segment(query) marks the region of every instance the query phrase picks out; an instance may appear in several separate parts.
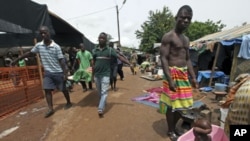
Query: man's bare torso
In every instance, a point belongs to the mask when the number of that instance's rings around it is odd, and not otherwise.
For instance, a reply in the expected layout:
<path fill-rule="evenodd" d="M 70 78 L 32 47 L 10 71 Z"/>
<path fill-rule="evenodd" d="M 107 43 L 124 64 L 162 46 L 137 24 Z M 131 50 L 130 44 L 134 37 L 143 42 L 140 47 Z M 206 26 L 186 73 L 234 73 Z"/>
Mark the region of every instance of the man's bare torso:
<path fill-rule="evenodd" d="M 189 41 L 188 40 L 183 34 L 177 35 L 174 31 L 170 31 L 164 35 L 164 46 L 169 48 L 169 52 L 167 58 L 169 66 L 172 66 L 183 67 L 187 66 L 187 54 Z"/>

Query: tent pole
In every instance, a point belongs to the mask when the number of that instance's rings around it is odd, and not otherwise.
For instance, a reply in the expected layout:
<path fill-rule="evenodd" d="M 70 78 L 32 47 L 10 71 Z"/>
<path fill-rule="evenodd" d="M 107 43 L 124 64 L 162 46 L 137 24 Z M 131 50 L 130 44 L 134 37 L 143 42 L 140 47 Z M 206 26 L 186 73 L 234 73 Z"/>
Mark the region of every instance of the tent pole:
<path fill-rule="evenodd" d="M 234 80 L 237 76 L 236 77 L 237 71 L 237 65 L 239 65 L 238 60 L 238 56 L 237 58 L 240 49 L 240 45 L 238 44 L 234 44 L 233 58 L 231 70 L 229 78 L 230 77 L 229 83 L 230 82 L 234 81 Z"/>
<path fill-rule="evenodd" d="M 215 71 L 215 69 L 217 61 L 219 55 L 220 47 L 221 49 L 221 45 L 219 42 L 218 45 L 216 52 L 215 59 L 214 59 L 211 73 L 209 83 L 209 87 L 211 87 L 213 78 Z"/>
<path fill-rule="evenodd" d="M 36 55 L 38 67 L 39 75 L 42 89 L 43 89 L 43 81 L 42 68 L 40 57 L 38 53 Z M 37 40 L 35 37 L 34 39 L 34 44 L 38 43 L 37 42 Z M 42 91 L 45 98 L 45 92 L 42 90 Z"/>
<path fill-rule="evenodd" d="M 20 55 L 23 55 L 23 50 L 22 46 L 19 46 Z"/>

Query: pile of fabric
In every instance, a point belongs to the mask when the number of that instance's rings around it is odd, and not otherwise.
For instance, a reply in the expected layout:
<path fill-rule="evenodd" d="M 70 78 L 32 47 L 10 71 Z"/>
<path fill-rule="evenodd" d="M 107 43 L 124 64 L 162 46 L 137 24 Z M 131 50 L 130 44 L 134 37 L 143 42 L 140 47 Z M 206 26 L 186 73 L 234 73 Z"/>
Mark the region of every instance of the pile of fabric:
<path fill-rule="evenodd" d="M 157 88 L 153 88 L 146 90 L 143 91 L 145 94 L 142 95 L 131 99 L 133 101 L 134 101 L 150 106 L 157 108 L 159 108 L 159 99 L 162 92 L 162 87 L 155 87 Z"/>
<path fill-rule="evenodd" d="M 151 88 L 143 91 L 144 93 L 144 94 L 131 99 L 133 101 L 134 101 L 147 105 L 157 108 L 159 108 L 160 97 L 161 93 L 162 95 L 163 89 L 162 87 L 154 87 L 156 88 Z M 193 89 L 193 100 L 196 101 L 197 101 L 203 98 L 204 96 L 199 93 L 201 92 L 197 91 L 199 90 Z"/>
<path fill-rule="evenodd" d="M 250 80 L 250 74 L 244 73 L 245 74 L 240 74 L 235 80 L 234 85 L 231 86 L 227 97 L 225 102 L 220 106 L 223 108 L 229 108 L 230 105 L 233 101 L 235 97 L 235 95 L 238 90 L 242 85 L 243 84 L 247 81 Z"/>
<path fill-rule="evenodd" d="M 236 83 L 231 87 L 227 98 L 225 103 L 222 104 L 223 109 L 224 108 L 228 108 L 228 111 L 227 116 L 225 122 L 224 130 L 228 137 L 229 137 L 230 130 L 229 129 L 230 125 L 249 125 L 250 123 L 250 116 L 249 118 L 250 112 L 249 110 L 250 106 L 250 74 L 241 74 L 235 79 Z"/>

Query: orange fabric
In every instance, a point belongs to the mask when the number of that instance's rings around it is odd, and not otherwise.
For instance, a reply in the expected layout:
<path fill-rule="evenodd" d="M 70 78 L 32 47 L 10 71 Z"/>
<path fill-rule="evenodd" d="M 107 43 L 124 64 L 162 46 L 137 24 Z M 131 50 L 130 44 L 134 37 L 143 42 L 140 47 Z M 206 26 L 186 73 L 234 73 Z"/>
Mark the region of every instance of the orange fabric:
<path fill-rule="evenodd" d="M 239 82 L 230 88 L 229 93 L 226 99 L 225 103 L 224 103 L 220 106 L 223 108 L 229 108 L 230 105 L 234 99 L 235 95 L 235 94 L 240 87 L 243 83 L 250 79 L 250 77 L 245 77 L 247 78 L 244 78 Z"/>

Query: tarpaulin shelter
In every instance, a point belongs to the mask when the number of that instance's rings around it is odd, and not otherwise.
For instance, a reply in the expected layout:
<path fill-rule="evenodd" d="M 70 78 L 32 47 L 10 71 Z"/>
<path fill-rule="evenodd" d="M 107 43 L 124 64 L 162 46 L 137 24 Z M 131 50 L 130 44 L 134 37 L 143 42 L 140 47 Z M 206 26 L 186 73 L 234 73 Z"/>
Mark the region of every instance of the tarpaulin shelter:
<path fill-rule="evenodd" d="M 36 42 L 41 40 L 38 35 L 38 31 L 39 27 L 43 25 L 46 26 L 50 29 L 53 40 L 57 43 L 62 47 L 78 46 L 81 41 L 85 43 L 87 49 L 90 50 L 94 47 L 94 44 L 84 37 L 84 35 L 68 23 L 61 18 L 49 11 L 46 5 L 42 5 L 34 2 L 30 0 L 0 0 L 0 49 L 1 53 L 3 49 L 11 49 L 16 47 L 20 47 L 33 46 Z M 36 54 L 37 59 L 28 59 L 37 62 L 37 64 L 23 67 L 0 67 L 1 94 L 0 95 L 0 117 L 4 116 L 14 111 L 43 97 L 42 83 L 43 75 L 40 58 L 38 54 Z M 0 55 L 0 65 L 4 63 L 1 62 L 2 57 Z"/>
<path fill-rule="evenodd" d="M 199 39 L 192 42 L 191 41 L 191 45 L 193 45 L 198 44 L 202 42 L 206 44 L 214 43 L 213 44 L 213 45 L 206 49 L 214 50 L 214 55 L 215 53 L 212 69 L 212 74 L 215 70 L 215 67 L 224 60 L 218 59 L 218 57 L 224 56 L 223 49 L 224 51 L 230 47 L 231 47 L 233 52 L 231 56 L 232 58 L 232 66 L 228 66 L 226 67 L 231 67 L 230 76 L 230 81 L 233 81 L 239 74 L 243 73 L 250 72 L 250 60 L 248 59 L 241 58 L 237 57 L 240 49 L 241 48 L 241 44 L 243 40 L 243 36 L 250 34 L 250 23 L 239 27 L 235 27 L 231 29 L 207 35 Z M 210 78 L 210 84 L 211 86 L 211 82 L 212 78 Z"/>
<path fill-rule="evenodd" d="M 40 26 L 43 25 L 48 26 L 52 33 L 52 37 L 59 45 L 64 46 L 78 46 L 80 42 L 85 42 L 87 49 L 91 50 L 94 46 L 94 44 L 86 38 L 85 38 L 83 34 L 77 30 L 72 26 L 61 18 L 49 11 L 46 5 L 42 5 L 34 2 L 30 0 L 0 0 L 0 31 L 6 33 L 0 34 L 0 47 L 27 46 L 33 46 L 35 38 L 39 40 L 39 37 L 37 32 Z"/>
<path fill-rule="evenodd" d="M 223 43 L 224 44 L 230 43 L 234 43 L 234 41 L 238 41 L 239 38 L 241 41 L 241 38 L 243 35 L 250 34 L 250 24 L 246 24 L 248 25 L 244 25 L 242 26 L 236 27 L 226 30 L 207 35 L 192 42 L 194 42 L 194 43 L 202 41 L 219 41 Z"/>

